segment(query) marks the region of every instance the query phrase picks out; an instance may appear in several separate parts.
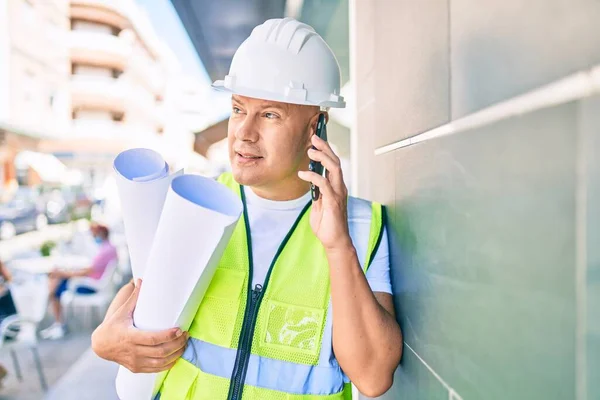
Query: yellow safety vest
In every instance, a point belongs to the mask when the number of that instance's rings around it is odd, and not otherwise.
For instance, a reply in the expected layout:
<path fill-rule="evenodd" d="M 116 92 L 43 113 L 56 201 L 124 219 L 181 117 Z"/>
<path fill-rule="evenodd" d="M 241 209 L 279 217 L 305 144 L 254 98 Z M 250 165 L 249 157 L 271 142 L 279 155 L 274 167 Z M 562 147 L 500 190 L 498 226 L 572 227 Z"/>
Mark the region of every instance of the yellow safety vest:
<path fill-rule="evenodd" d="M 335 359 L 332 348 L 321 348 L 330 298 L 329 266 L 323 246 L 313 232 L 309 223 L 310 201 L 304 208 L 278 249 L 262 286 L 251 287 L 253 270 L 251 252 L 251 238 L 243 188 L 227 172 L 218 180 L 240 195 L 244 206 L 244 214 L 235 229 L 189 330 L 190 336 L 185 353 L 160 382 L 158 398 L 162 400 L 242 400 L 263 400 L 348 400 L 352 398 L 350 383 Z M 372 202 L 372 219 L 368 244 L 364 270 L 368 268 L 381 240 L 383 229 L 384 210 L 381 205 Z"/>

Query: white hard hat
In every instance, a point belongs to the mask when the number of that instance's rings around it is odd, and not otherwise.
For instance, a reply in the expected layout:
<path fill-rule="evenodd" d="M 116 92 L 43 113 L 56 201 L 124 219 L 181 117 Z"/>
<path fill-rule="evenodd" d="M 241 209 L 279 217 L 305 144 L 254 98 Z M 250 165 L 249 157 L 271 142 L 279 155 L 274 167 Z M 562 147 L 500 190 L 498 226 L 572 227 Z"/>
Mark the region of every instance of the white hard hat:
<path fill-rule="evenodd" d="M 339 65 L 332 51 L 321 37 L 310 26 L 290 18 L 283 19 L 271 19 L 254 28 L 251 34 L 240 46 L 233 57 L 229 73 L 224 80 L 216 80 L 211 87 L 215 89 L 254 98 L 297 104 L 339 108 L 345 107 L 345 100 L 340 94 L 340 83 L 341 79 Z"/>

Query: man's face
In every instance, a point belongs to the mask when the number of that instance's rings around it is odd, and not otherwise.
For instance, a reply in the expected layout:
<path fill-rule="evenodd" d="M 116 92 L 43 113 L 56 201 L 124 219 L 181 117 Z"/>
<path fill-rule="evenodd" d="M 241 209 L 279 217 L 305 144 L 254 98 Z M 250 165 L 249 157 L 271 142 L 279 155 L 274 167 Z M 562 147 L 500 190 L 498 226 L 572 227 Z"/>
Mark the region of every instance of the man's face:
<path fill-rule="evenodd" d="M 229 155 L 233 174 L 236 181 L 243 185 L 254 187 L 278 187 L 284 185 L 286 181 L 294 182 L 298 180 L 297 171 L 306 169 L 309 162 L 307 151 L 310 146 L 310 137 L 318 118 L 319 108 L 314 106 L 304 106 L 232 95 L 232 112 L 228 126 L 228 133 Z"/>

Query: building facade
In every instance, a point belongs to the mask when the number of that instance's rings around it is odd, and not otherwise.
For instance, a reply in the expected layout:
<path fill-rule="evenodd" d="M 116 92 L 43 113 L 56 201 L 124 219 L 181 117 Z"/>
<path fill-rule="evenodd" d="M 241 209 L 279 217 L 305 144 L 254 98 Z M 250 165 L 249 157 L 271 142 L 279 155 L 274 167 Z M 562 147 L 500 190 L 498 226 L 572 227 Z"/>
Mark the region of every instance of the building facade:
<path fill-rule="evenodd" d="M 68 165 L 90 171 L 107 171 L 106 166 L 118 152 L 126 148 L 138 146 L 159 148 L 162 136 L 165 130 L 165 118 L 164 107 L 166 83 L 169 72 L 169 52 L 158 38 L 142 11 L 132 1 L 84 0 L 71 0 L 69 6 L 69 29 L 67 33 L 70 60 L 69 67 L 70 74 L 68 87 L 71 101 L 70 117 L 71 127 L 69 134 L 60 138 L 42 141 L 40 151 L 56 153 Z"/>
<path fill-rule="evenodd" d="M 44 136 L 52 137 L 67 133 L 70 125 L 69 62 L 69 51 L 64 39 L 69 26 L 69 0 L 36 1 L 30 0 L 7 0 L 0 3 L 0 84 L 2 88 L 0 96 L 0 150 L 2 190 L 10 190 L 16 186 L 16 175 L 14 160 L 17 153 L 23 150 L 36 150 Z"/>
<path fill-rule="evenodd" d="M 181 84 L 180 68 L 174 54 L 158 36 L 144 10 L 132 0 L 6 0 L 0 3 L 0 22 L 6 20 L 8 24 L 0 24 L 0 54 L 1 58 L 0 81 L 9 89 L 0 93 L 0 131 L 4 136 L 1 153 L 5 185 L 14 186 L 14 157 L 19 151 L 28 150 L 54 154 L 69 167 L 81 170 L 88 184 L 100 183 L 110 171 L 110 166 L 115 155 L 126 148 L 145 147 L 160 151 L 171 164 L 192 152 L 193 126 L 188 126 L 180 117 L 190 114 L 191 105 L 181 108 L 185 85 Z"/>

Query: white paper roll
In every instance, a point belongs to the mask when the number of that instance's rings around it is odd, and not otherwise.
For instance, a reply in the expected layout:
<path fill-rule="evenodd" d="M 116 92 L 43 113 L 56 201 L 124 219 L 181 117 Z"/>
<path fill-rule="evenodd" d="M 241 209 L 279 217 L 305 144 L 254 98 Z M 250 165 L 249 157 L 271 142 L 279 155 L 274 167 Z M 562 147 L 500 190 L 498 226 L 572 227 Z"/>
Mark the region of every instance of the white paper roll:
<path fill-rule="evenodd" d="M 174 177 L 182 175 L 183 170 L 169 176 L 168 167 L 159 153 L 151 150 L 138 148 L 125 151 L 121 153 L 115 158 L 114 165 L 117 186 L 121 204 L 125 232 L 133 275 L 135 279 L 143 277 L 147 259 L 155 234 L 168 190 Z"/>
<path fill-rule="evenodd" d="M 242 204 L 238 197 L 226 187 L 211 179 L 195 175 L 182 175 L 174 179 L 166 197 L 163 210 L 146 266 L 143 283 L 134 314 L 134 323 L 137 328 L 152 331 L 168 329 L 177 326 L 185 330 L 189 328 L 221 257 L 242 212 Z M 152 396 L 157 374 L 134 374 L 121 366 L 117 379 L 117 393 L 122 400 L 149 400 Z"/>

